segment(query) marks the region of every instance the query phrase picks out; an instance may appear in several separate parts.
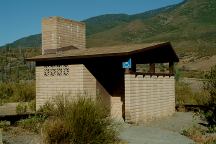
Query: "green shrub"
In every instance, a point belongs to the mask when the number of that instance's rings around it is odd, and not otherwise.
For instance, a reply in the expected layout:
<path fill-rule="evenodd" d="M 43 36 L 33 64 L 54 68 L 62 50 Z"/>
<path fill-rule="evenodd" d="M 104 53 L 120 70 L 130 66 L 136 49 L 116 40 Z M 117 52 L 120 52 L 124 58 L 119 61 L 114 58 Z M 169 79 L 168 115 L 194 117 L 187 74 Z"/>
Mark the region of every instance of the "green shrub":
<path fill-rule="evenodd" d="M 181 76 L 181 77 L 194 78 L 203 79 L 204 77 L 204 72 L 199 70 L 187 70 L 184 66 L 180 69 L 179 69 Z M 176 74 L 178 74 L 177 72 Z"/>
<path fill-rule="evenodd" d="M 36 100 L 31 100 L 28 104 L 29 109 L 34 112 L 36 111 Z"/>
<path fill-rule="evenodd" d="M 98 101 L 94 101 L 90 99 L 81 98 L 73 102 L 65 101 L 60 99 L 56 100 L 55 104 L 55 108 L 51 109 L 52 112 L 49 113 L 53 115 L 43 124 L 43 134 L 45 143 L 68 143 L 68 142 L 76 144 L 76 143 L 83 144 L 99 144 L 104 143 L 102 144 L 114 143 L 117 138 L 117 131 L 116 126 L 113 122 L 109 116 L 109 112 L 107 108 Z"/>
<path fill-rule="evenodd" d="M 213 126 L 209 126 L 208 129 L 207 133 L 208 132 L 211 133 L 215 133 L 216 131 L 216 126 L 214 124 Z"/>
<path fill-rule="evenodd" d="M 193 127 L 186 129 L 182 130 L 181 134 L 186 136 L 190 138 L 196 142 L 196 143 L 203 144 L 215 144 L 216 140 L 216 137 L 214 135 L 210 135 L 206 133 L 210 131 L 205 131 L 207 130 L 202 127 L 194 126 Z"/>
<path fill-rule="evenodd" d="M 181 72 L 179 68 L 178 67 L 177 69 L 175 65 L 175 79 L 177 82 L 180 80 L 181 76 Z"/>
<path fill-rule="evenodd" d="M 177 104 L 185 104 L 189 102 L 191 102 L 190 97 L 190 96 L 192 93 L 192 92 L 188 84 L 186 83 L 181 82 L 177 82 L 176 85 L 176 92 L 175 90 L 176 94 L 176 100 Z"/>
<path fill-rule="evenodd" d="M 19 103 L 16 107 L 16 113 L 19 114 L 25 114 L 27 111 L 27 105 L 24 103 Z"/>
<path fill-rule="evenodd" d="M 27 119 L 23 119 L 17 122 L 17 125 L 22 128 L 25 129 L 26 129 L 33 132 L 39 133 L 41 128 L 41 126 L 45 120 L 46 118 L 45 116 L 41 115 L 34 115 L 36 116 L 31 116 L 28 118 Z"/>
<path fill-rule="evenodd" d="M 195 126 L 192 127 L 187 129 L 183 129 L 181 133 L 181 134 L 191 138 L 193 137 L 197 137 L 202 135 L 205 134 L 205 131 L 199 127 Z"/>
<path fill-rule="evenodd" d="M 41 114 L 48 116 L 46 117 L 50 116 L 55 115 L 54 112 L 55 114 L 54 110 L 55 108 L 54 103 L 48 102 L 47 102 L 41 107 L 40 108 L 37 112 L 38 113 L 43 113 Z"/>
<path fill-rule="evenodd" d="M 35 82 L 26 82 L 18 83 L 9 82 L 5 83 L 0 83 L 0 101 L 1 103 L 10 102 L 28 102 L 35 99 L 36 95 L 35 88 Z"/>
<path fill-rule="evenodd" d="M 194 92 L 192 91 L 190 86 L 189 85 L 189 84 L 182 82 L 176 82 L 176 90 L 175 88 L 176 96 L 176 103 L 181 105 L 182 104 L 187 104 L 202 105 L 206 105 L 204 104 L 208 103 L 209 99 L 209 95 L 206 91 Z"/>
<path fill-rule="evenodd" d="M 20 102 L 28 102 L 35 99 L 36 95 L 35 88 L 35 82 L 31 83 L 21 83 L 14 85 L 16 86 L 15 88 L 15 92 L 13 96 L 13 97 L 10 98 L 11 101 Z"/>
<path fill-rule="evenodd" d="M 210 126 L 210 127 L 215 126 L 216 126 L 216 66 L 215 66 L 210 70 L 212 71 L 207 72 L 205 75 L 206 81 L 204 82 L 204 86 L 205 90 L 207 90 L 208 91 L 210 95 L 210 99 L 208 103 L 207 102 L 207 106 L 210 108 L 207 110 L 203 112 L 205 113 L 203 113 Z"/>
<path fill-rule="evenodd" d="M 10 122 L 8 121 L 0 121 L 0 128 L 4 129 L 8 127 L 9 125 L 10 127 Z"/>
<path fill-rule="evenodd" d="M 13 84 L 9 83 L 0 83 L 0 99 L 6 99 L 13 96 L 15 89 Z"/>

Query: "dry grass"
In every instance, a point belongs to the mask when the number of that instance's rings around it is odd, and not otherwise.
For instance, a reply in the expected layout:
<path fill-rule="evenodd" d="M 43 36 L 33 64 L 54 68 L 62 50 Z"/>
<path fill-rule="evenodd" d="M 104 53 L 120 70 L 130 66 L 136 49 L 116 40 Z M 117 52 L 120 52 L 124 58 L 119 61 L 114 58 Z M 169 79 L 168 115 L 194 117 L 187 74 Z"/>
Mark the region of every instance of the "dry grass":
<path fill-rule="evenodd" d="M 0 83 L 0 105 L 1 103 L 16 102 L 28 102 L 35 99 L 36 94 L 35 89 L 35 83 L 34 81 L 32 82 L 15 83 L 11 82 L 5 83 Z"/>
<path fill-rule="evenodd" d="M 182 105 L 180 104 L 201 105 L 205 105 L 209 100 L 209 93 L 206 91 L 202 90 L 199 92 L 193 92 L 190 87 L 189 84 L 182 82 L 177 82 L 176 85 L 176 103 Z"/>
<path fill-rule="evenodd" d="M 216 66 L 216 55 L 208 57 L 197 58 L 193 60 L 195 61 L 188 61 L 187 63 L 183 57 L 182 61 L 184 62 L 180 62 L 179 66 L 182 67 L 184 67 L 189 70 L 195 70 L 199 71 L 201 70 L 206 71 L 211 69 L 211 66 L 212 68 L 215 64 Z"/>
<path fill-rule="evenodd" d="M 190 138 L 196 142 L 196 143 L 201 144 L 215 144 L 216 142 L 216 136 L 215 134 L 211 134 L 207 133 L 206 129 L 205 129 L 201 127 L 194 126 L 190 128 L 182 131 L 182 135 L 184 135 Z"/>
<path fill-rule="evenodd" d="M 65 143 L 65 144 L 69 143 L 90 144 L 108 144 L 118 142 L 116 125 L 113 122 L 109 115 L 108 109 L 101 104 L 100 102 L 96 101 L 86 98 L 81 98 L 77 100 L 72 102 L 71 102 L 60 99 L 56 100 L 55 106 L 50 109 L 46 109 L 51 111 L 47 113 L 51 115 L 49 117 L 45 122 L 42 129 L 44 141 L 46 143 Z"/>
<path fill-rule="evenodd" d="M 30 118 L 22 119 L 16 122 L 16 126 L 29 131 L 32 132 L 36 133 L 40 133 L 41 127 L 44 122 L 46 119 L 46 117 L 42 115 L 37 115 L 33 116 L 28 117 Z"/>

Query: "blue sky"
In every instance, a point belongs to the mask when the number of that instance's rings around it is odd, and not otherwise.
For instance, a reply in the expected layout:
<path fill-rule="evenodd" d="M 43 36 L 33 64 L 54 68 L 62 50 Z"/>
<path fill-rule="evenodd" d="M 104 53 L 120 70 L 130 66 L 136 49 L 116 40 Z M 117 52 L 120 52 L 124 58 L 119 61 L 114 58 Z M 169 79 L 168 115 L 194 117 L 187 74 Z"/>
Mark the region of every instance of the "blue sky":
<path fill-rule="evenodd" d="M 133 14 L 142 12 L 181 2 L 183 0 L 1 0 L 0 3 L 0 46 L 14 41 L 25 36 L 30 36 L 28 35 L 36 34 L 41 32 L 41 20 L 43 17 L 54 16 L 60 16 L 71 19 L 78 20 L 80 21 L 91 17 L 100 15 L 105 14 L 122 13 L 129 14 Z"/>

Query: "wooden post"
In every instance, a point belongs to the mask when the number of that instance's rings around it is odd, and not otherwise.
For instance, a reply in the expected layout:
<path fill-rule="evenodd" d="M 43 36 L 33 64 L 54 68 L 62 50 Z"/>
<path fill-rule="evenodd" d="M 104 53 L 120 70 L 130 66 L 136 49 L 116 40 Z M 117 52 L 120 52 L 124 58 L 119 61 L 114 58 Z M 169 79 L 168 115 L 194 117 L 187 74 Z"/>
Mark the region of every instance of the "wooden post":
<path fill-rule="evenodd" d="M 169 72 L 170 74 L 174 74 L 174 62 L 169 62 Z"/>
<path fill-rule="evenodd" d="M 136 72 L 136 62 L 133 58 L 132 63 L 131 72 Z"/>
<path fill-rule="evenodd" d="M 149 73 L 155 73 L 155 64 L 154 63 L 150 63 L 149 66 Z"/>
<path fill-rule="evenodd" d="M 125 69 L 125 74 L 131 74 L 131 70 L 128 68 Z"/>

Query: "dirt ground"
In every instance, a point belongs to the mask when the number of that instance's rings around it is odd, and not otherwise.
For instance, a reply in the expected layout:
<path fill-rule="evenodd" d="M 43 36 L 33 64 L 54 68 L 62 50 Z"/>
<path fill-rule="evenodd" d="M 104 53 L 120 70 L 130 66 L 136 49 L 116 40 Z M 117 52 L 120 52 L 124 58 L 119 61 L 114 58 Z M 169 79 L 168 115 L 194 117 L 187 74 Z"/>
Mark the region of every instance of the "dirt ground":
<path fill-rule="evenodd" d="M 20 128 L 14 127 L 10 127 L 10 128 L 3 132 L 3 144 L 42 144 L 42 141 L 40 135 L 30 132 Z"/>
<path fill-rule="evenodd" d="M 123 124 L 123 128 L 120 131 L 120 138 L 126 141 L 130 144 L 189 144 L 194 143 L 192 140 L 186 137 L 181 135 L 180 132 L 184 129 L 186 129 L 200 122 L 200 120 L 195 118 L 194 117 L 193 113 L 188 113 L 178 112 L 173 115 L 173 116 L 159 120 L 146 124 L 144 124 L 136 126 L 127 124 Z M 11 128 L 7 131 L 3 131 L 3 140 L 5 144 L 39 144 L 41 143 L 41 139 L 40 135 L 39 135 L 22 130 L 18 128 L 14 127 L 15 128 Z"/>
<path fill-rule="evenodd" d="M 183 78 L 179 81 L 189 84 L 190 87 L 193 92 L 199 92 L 203 90 L 203 80 L 202 79 L 192 78 L 185 78 L 187 77 Z"/>
<path fill-rule="evenodd" d="M 215 64 L 216 66 L 216 55 L 209 57 L 203 57 L 199 59 L 193 60 L 195 61 L 188 62 L 187 59 L 183 59 L 179 62 L 178 66 L 179 64 L 179 67 L 183 67 L 183 65 L 186 69 L 191 70 L 206 71 L 210 70 L 212 66 L 213 67 Z"/>

